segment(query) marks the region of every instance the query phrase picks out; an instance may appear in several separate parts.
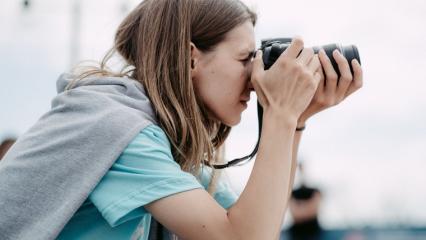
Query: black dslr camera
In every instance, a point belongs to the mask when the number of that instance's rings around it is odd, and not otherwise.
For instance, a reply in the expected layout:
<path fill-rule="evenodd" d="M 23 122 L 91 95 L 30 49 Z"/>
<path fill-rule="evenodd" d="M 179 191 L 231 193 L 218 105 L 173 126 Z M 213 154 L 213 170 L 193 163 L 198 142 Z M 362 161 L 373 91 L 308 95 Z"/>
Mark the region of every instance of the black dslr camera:
<path fill-rule="evenodd" d="M 278 58 L 287 48 L 290 44 L 292 40 L 291 38 L 275 38 L 271 39 L 265 39 L 261 41 L 261 49 L 263 53 L 263 59 L 265 70 L 270 68 L 273 64 Z M 314 52 L 317 53 L 322 49 L 324 49 L 326 54 L 330 59 L 336 73 L 340 76 L 340 72 L 337 64 L 332 55 L 332 52 L 336 49 L 338 49 L 348 61 L 352 74 L 353 74 L 352 64 L 350 64 L 353 59 L 357 59 L 357 61 L 361 64 L 358 50 L 355 45 L 342 46 L 341 44 L 332 43 L 334 44 L 328 44 L 323 46 L 319 46 L 313 47 Z"/>
<path fill-rule="evenodd" d="M 261 45 L 260 50 L 262 49 L 264 66 L 265 70 L 269 69 L 275 62 L 278 58 L 287 48 L 290 44 L 292 40 L 291 38 L 274 38 L 272 39 L 266 39 L 261 41 Z M 348 61 L 352 75 L 353 73 L 352 65 L 350 64 L 353 59 L 357 59 L 358 63 L 362 64 L 361 63 L 358 50 L 356 46 L 354 45 L 343 46 L 340 44 L 333 43 L 335 44 L 329 44 L 317 47 L 313 47 L 314 52 L 317 53 L 322 49 L 324 49 L 326 54 L 329 58 L 336 73 L 340 76 L 340 72 L 337 63 L 331 53 L 336 49 L 338 49 Z M 250 160 L 255 156 L 258 150 L 261 135 L 263 115 L 263 109 L 258 101 L 257 107 L 258 109 L 258 140 L 256 145 L 253 151 L 248 155 L 244 157 L 232 160 L 225 164 L 221 165 L 213 165 L 211 166 L 217 169 L 221 169 L 226 168 L 232 166 L 236 166 L 241 165 Z"/>

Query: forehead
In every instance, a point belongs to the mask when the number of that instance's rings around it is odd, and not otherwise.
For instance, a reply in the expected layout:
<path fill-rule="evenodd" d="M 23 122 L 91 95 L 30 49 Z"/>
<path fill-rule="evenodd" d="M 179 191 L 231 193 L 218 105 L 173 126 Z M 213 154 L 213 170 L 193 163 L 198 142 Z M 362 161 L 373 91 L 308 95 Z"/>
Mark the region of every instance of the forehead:
<path fill-rule="evenodd" d="M 251 22 L 248 21 L 234 28 L 234 29 L 227 33 L 225 40 L 223 42 L 224 47 L 235 52 L 239 52 L 246 53 L 252 52 L 255 48 L 255 43 L 254 28 Z"/>

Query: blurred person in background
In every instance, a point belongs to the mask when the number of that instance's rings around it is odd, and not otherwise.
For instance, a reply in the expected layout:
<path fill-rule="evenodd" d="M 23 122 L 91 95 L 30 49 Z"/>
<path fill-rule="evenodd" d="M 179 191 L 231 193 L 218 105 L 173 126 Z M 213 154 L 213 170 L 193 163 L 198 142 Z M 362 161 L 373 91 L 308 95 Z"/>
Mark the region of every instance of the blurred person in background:
<path fill-rule="evenodd" d="M 339 78 L 324 51 L 315 54 L 312 48 L 305 48 L 302 39 L 296 38 L 270 69 L 264 70 L 261 50 L 255 54 L 254 27 L 257 15 L 241 2 L 233 0 L 147 0 L 139 4 L 123 21 L 116 32 L 114 47 L 98 67 L 76 69 L 72 74 L 62 74 L 57 83 L 58 95 L 53 99 L 52 107 L 29 131 L 25 133 L 0 165 L 0 239 L 161 239 L 181 238 L 186 239 L 277 239 L 291 192 L 299 143 L 305 124 L 313 115 L 339 103 L 362 86 L 362 69 L 356 60 L 349 63 L 337 50 L 333 53 L 342 74 Z M 264 110 L 262 136 L 252 174 L 241 196 L 236 196 L 225 182 L 221 181 L 210 166 L 222 162 L 221 148 L 232 127 L 239 123 L 253 90 Z M 122 71 L 114 72 L 106 68 L 107 61 L 116 52 L 126 62 Z M 353 76 L 350 70 L 350 63 L 355 71 Z"/>
<path fill-rule="evenodd" d="M 312 240 L 322 239 L 323 231 L 319 222 L 318 216 L 322 198 L 320 190 L 307 184 L 303 165 L 300 161 L 298 165 L 300 180 L 300 185 L 293 189 L 289 203 L 289 210 L 292 217 L 292 225 L 282 234 L 289 234 L 287 239 Z"/>

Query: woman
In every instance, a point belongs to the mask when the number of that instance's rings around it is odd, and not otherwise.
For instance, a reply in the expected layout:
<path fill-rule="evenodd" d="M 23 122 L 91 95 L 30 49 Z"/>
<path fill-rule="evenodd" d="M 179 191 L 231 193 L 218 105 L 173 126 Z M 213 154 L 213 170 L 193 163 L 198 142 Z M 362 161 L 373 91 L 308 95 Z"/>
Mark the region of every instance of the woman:
<path fill-rule="evenodd" d="M 277 239 L 293 182 L 297 149 L 305 122 L 316 113 L 338 103 L 362 86 L 362 73 L 360 65 L 353 60 L 354 76 L 350 73 L 349 64 L 340 53 L 333 53 L 342 75 L 339 79 L 323 50 L 317 55 L 309 48 L 304 49 L 302 39 L 296 39 L 268 71 L 264 71 L 261 52 L 253 59 L 255 46 L 254 29 L 257 16 L 241 2 L 233 0 L 146 0 L 130 13 L 120 25 L 116 35 L 114 48 L 124 59 L 129 66 L 120 73 L 113 73 L 107 70 L 103 61 L 99 69 L 86 70 L 77 75 L 63 75 L 58 81 L 58 96 L 52 101 L 52 110 L 42 117 L 37 124 L 19 139 L 0 166 L 0 208 L 4 213 L 0 222 L 0 238 L 5 239 L 52 239 L 59 235 L 59 239 L 140 239 L 169 238 L 154 230 L 152 217 L 172 233 L 184 239 Z M 215 184 L 214 176 L 205 165 L 218 162 L 218 151 L 227 137 L 232 126 L 238 124 L 249 99 L 251 91 L 255 91 L 264 110 L 262 137 L 252 173 L 242 194 L 237 198 L 222 181 Z"/>

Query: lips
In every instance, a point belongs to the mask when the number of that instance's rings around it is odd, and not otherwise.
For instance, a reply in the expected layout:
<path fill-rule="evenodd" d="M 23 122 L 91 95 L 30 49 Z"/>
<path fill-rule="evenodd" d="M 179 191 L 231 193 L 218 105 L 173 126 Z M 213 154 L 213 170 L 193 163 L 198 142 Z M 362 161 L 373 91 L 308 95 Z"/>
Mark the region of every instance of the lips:
<path fill-rule="evenodd" d="M 240 102 L 246 109 L 247 107 L 248 106 L 246 101 L 242 101 Z"/>
<path fill-rule="evenodd" d="M 246 106 L 247 106 L 248 102 L 248 100 L 241 100 L 240 103 Z"/>

